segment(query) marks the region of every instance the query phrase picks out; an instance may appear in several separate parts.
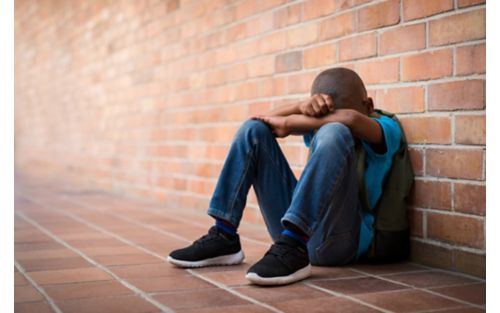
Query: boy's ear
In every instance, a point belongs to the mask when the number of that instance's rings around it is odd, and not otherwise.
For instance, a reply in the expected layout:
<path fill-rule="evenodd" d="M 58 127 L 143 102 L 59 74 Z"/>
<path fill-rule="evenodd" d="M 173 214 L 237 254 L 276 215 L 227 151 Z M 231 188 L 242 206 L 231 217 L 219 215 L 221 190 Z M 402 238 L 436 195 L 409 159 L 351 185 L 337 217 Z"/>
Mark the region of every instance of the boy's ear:
<path fill-rule="evenodd" d="M 363 101 L 365 103 L 363 103 L 366 109 L 368 114 L 371 114 L 374 110 L 374 106 L 373 99 L 370 97 L 369 97 Z"/>

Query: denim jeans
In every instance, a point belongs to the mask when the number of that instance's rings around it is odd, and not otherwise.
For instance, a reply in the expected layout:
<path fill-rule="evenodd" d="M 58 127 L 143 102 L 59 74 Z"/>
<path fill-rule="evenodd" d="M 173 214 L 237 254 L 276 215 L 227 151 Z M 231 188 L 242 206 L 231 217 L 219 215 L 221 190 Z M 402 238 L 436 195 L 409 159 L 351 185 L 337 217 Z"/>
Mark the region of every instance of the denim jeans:
<path fill-rule="evenodd" d="M 322 126 L 316 133 L 311 142 L 312 152 L 299 180 L 294 175 L 273 134 L 267 125 L 258 120 L 248 120 L 242 124 L 235 136 L 224 164 L 208 209 L 208 214 L 214 217 L 227 220 L 237 227 L 241 220 L 249 189 L 253 186 L 267 228 L 274 242 L 278 238 L 286 223 L 294 224 L 310 237 L 308 244 L 309 261 L 314 265 L 341 265 L 349 263 L 356 259 L 362 210 L 358 198 L 358 183 L 356 171 L 356 160 L 353 137 L 348 127 L 339 123 L 329 123 Z"/>

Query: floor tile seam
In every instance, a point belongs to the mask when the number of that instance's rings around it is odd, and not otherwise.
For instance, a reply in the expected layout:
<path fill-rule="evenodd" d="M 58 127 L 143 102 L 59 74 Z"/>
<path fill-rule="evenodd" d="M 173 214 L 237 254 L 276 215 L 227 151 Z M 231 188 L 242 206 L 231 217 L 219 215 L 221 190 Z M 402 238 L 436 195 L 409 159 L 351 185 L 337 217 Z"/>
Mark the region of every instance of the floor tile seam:
<path fill-rule="evenodd" d="M 446 274 L 450 274 L 466 278 L 474 280 L 481 282 L 486 282 L 486 279 L 485 279 L 468 274 L 459 272 L 455 272 L 444 269 L 438 268 L 433 267 L 418 263 L 412 262 L 413 264 L 427 268 L 434 271 L 441 272 Z"/>
<path fill-rule="evenodd" d="M 417 290 L 428 293 L 433 295 L 464 304 L 478 308 L 481 308 L 481 306 L 461 299 L 441 294 L 428 289 L 414 286 L 404 283 L 389 279 L 385 277 L 374 275 L 360 270 L 352 269 L 352 270 L 366 275 L 374 278 L 379 279 L 395 284 L 404 286 L 409 288 L 410 289 Z"/>
<path fill-rule="evenodd" d="M 81 223 L 111 236 L 133 247 L 137 248 L 158 258 L 165 261 L 164 257 L 148 249 L 138 245 L 133 242 L 126 239 L 119 235 L 117 235 L 104 229 L 103 228 L 85 220 L 71 213 L 60 210 L 61 209 L 52 208 L 51 210 L 59 211 L 60 213 L 69 217 Z M 224 289 L 227 291 L 231 290 L 230 292 L 235 295 L 243 299 L 248 301 L 247 296 L 230 289 L 227 285 Z M 257 300 L 252 298 L 253 301 L 249 301 L 262 306 L 269 309 L 272 306 L 262 303 Z M 173 236 L 174 238 L 184 240 L 182 241 L 191 242 L 183 237 L 167 232 L 169 236 Z M 205 280 L 211 282 L 217 287 L 221 288 L 219 283 L 215 284 L 213 280 L 207 278 Z M 141 226 L 146 227 L 151 225 L 143 224 L 140 222 L 136 222 Z M 274 312 L 282 312 L 277 309 L 273 308 Z M 38 202 L 38 204 L 45 207 L 47 206 Z M 190 272 L 193 276 L 197 276 L 192 273 Z M 33 202 L 34 200 L 29 199 Z M 196 273 L 200 276 L 201 274 Z"/>
<path fill-rule="evenodd" d="M 113 272 L 105 266 L 100 264 L 82 252 L 68 244 L 63 240 L 53 234 L 35 221 L 20 212 L 16 212 L 16 214 L 33 225 L 53 239 L 74 252 L 78 254 L 83 258 L 93 265 L 109 274 L 113 278 L 124 286 L 132 291 L 136 294 L 159 309 L 163 312 L 168 313 L 174 312 L 174 311 L 161 303 L 150 297 L 149 295 L 120 277 Z"/>
<path fill-rule="evenodd" d="M 35 290 L 41 294 L 44 299 L 48 304 L 52 311 L 56 313 L 62 313 L 62 311 L 57 305 L 51 297 L 45 292 L 44 288 L 37 283 L 36 282 L 24 269 L 17 261 L 14 261 L 14 265 L 23 276 Z"/>
<path fill-rule="evenodd" d="M 315 285 L 308 282 L 302 282 L 302 284 L 315 289 L 323 292 L 327 294 L 331 295 L 354 302 L 361 305 L 369 307 L 383 313 L 394 313 L 394 312 L 377 306 L 372 304 L 356 298 L 342 293 L 337 292 L 318 286 Z"/>

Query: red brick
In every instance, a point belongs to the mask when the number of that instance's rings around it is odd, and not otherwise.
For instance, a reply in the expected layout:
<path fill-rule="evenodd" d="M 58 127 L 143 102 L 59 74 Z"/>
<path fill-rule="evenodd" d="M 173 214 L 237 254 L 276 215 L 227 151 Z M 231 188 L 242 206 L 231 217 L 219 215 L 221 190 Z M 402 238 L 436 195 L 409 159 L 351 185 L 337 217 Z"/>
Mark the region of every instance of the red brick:
<path fill-rule="evenodd" d="M 303 55 L 302 51 L 296 51 L 292 52 L 289 52 L 282 54 L 276 56 L 275 65 L 275 71 L 278 73 L 282 72 L 286 72 L 303 69 L 302 68 L 302 61 Z"/>
<path fill-rule="evenodd" d="M 423 215 L 422 211 L 418 211 L 414 209 L 410 209 L 409 212 L 410 227 L 411 235 L 414 236 L 423 237 Z"/>
<path fill-rule="evenodd" d="M 303 6 L 303 19 L 308 20 L 323 16 L 328 15 L 334 12 L 336 8 L 335 1 L 326 0 L 305 0 Z"/>
<path fill-rule="evenodd" d="M 407 56 L 402 57 L 401 63 L 402 69 L 402 80 L 407 81 L 425 80 L 439 78 L 449 76 L 451 75 L 453 70 L 452 59 L 453 59 L 452 50 L 448 49 L 443 50 L 428 52 Z"/>
<path fill-rule="evenodd" d="M 275 59 L 274 56 L 266 56 L 260 58 L 254 59 L 247 63 L 247 71 L 249 78 L 269 75 L 273 73 L 274 73 L 274 63 Z"/>
<path fill-rule="evenodd" d="M 485 106 L 485 80 L 466 80 L 464 81 L 459 81 L 429 85 L 428 92 L 428 109 L 432 111 L 443 111 L 465 109 L 483 109 Z"/>
<path fill-rule="evenodd" d="M 295 24 L 301 21 L 301 17 L 302 7 L 303 3 L 296 3 L 298 4 L 288 6 L 276 11 L 273 16 L 274 28 L 281 28 L 290 25 Z"/>
<path fill-rule="evenodd" d="M 425 92 L 424 87 L 406 87 L 385 89 L 377 91 L 377 99 L 376 106 L 388 111 L 395 113 L 424 112 L 425 107 L 424 98 Z"/>
<path fill-rule="evenodd" d="M 486 69 L 486 49 L 485 44 L 474 45 L 461 47 L 457 47 L 456 52 L 456 74 L 461 75 L 478 74 L 485 73 Z"/>
<path fill-rule="evenodd" d="M 396 24 L 400 21 L 400 0 L 388 0 L 372 5 L 363 8 L 358 11 L 358 31 L 362 31 L 370 29 L 378 28 L 391 25 Z"/>
<path fill-rule="evenodd" d="M 425 143 L 448 144 L 451 142 L 451 123 L 450 118 L 446 117 L 400 117 L 400 121 L 405 132 L 406 138 L 409 143 Z"/>
<path fill-rule="evenodd" d="M 420 24 L 416 24 L 407 26 L 403 26 L 393 29 L 388 30 L 380 34 L 380 51 L 381 55 L 415 50 L 424 49 L 426 44 L 425 39 L 425 24 L 424 23 Z"/>
<path fill-rule="evenodd" d="M 411 248 L 411 259 L 415 262 L 421 263 L 426 265 L 448 269 L 451 269 L 452 265 L 452 250 L 447 248 L 441 247 L 428 243 L 421 242 L 417 241 L 412 241 L 410 246 Z"/>
<path fill-rule="evenodd" d="M 409 149 L 410 158 L 412 165 L 413 171 L 416 176 L 422 176 L 424 173 L 424 167 L 423 163 L 424 156 L 424 152 L 422 149 L 410 148 Z"/>
<path fill-rule="evenodd" d="M 486 32 L 486 21 L 485 10 L 483 9 L 445 17 L 429 22 L 429 44 L 432 46 L 436 46 L 453 43 L 462 42 L 470 40 L 485 38 Z"/>
<path fill-rule="evenodd" d="M 370 33 L 357 36 L 342 40 L 339 43 L 339 60 L 342 61 L 365 58 L 377 55 L 377 33 Z"/>
<path fill-rule="evenodd" d="M 462 8 L 475 5 L 486 3 L 486 0 L 458 0 L 458 7 L 461 8 Z"/>
<path fill-rule="evenodd" d="M 262 54 L 266 54 L 268 53 L 280 51 L 285 49 L 286 45 L 287 33 L 283 31 L 279 31 L 281 32 L 275 32 L 268 35 L 267 35 L 259 40 L 259 52 Z"/>
<path fill-rule="evenodd" d="M 304 50 L 304 68 L 312 68 L 325 65 L 332 65 L 336 63 L 337 55 L 337 44 L 327 44 L 318 46 Z"/>
<path fill-rule="evenodd" d="M 479 180 L 482 178 L 483 156 L 483 151 L 474 149 L 428 149 L 426 153 L 426 171 L 427 175 L 433 176 L 457 178 L 472 179 Z"/>
<path fill-rule="evenodd" d="M 476 248 L 484 248 L 484 221 L 476 218 L 446 214 L 430 213 L 427 213 L 427 234 L 430 238 L 451 243 L 463 245 Z"/>
<path fill-rule="evenodd" d="M 292 48 L 294 47 L 301 46 L 315 42 L 318 38 L 318 24 L 314 23 L 315 24 L 309 24 L 301 26 L 288 30 L 287 35 L 287 43 L 288 47 Z"/>
<path fill-rule="evenodd" d="M 477 185 L 462 183 L 454 183 L 454 210 L 456 211 L 473 214 L 482 215 L 484 216 L 486 212 L 486 187 L 483 185 Z"/>
<path fill-rule="evenodd" d="M 313 81 L 316 75 L 315 73 L 300 73 L 298 74 L 292 75 L 287 77 L 288 94 L 303 93 L 311 92 L 310 91 L 310 89 Z"/>
<path fill-rule="evenodd" d="M 486 278 L 486 255 L 484 254 L 471 253 L 465 251 L 455 250 L 454 253 L 455 270 L 472 275 L 477 276 L 484 279 Z"/>
<path fill-rule="evenodd" d="M 486 144 L 486 119 L 485 115 L 457 115 L 455 118 L 455 142 L 459 144 L 478 144 L 482 145 Z"/>
<path fill-rule="evenodd" d="M 387 59 L 371 61 L 356 64 L 356 70 L 357 72 L 363 80 L 365 84 L 369 84 L 384 83 L 394 82 L 398 81 L 399 77 L 399 58 L 390 58 L 392 59 Z"/>
<path fill-rule="evenodd" d="M 322 40 L 343 36 L 349 34 L 353 32 L 355 27 L 355 16 L 353 12 L 348 12 L 322 21 L 319 26 L 319 39 Z"/>
<path fill-rule="evenodd" d="M 447 182 L 431 181 L 415 180 L 414 184 L 414 188 L 412 196 L 412 205 L 422 208 L 440 209 L 445 210 L 451 211 L 451 183 Z"/>
<path fill-rule="evenodd" d="M 403 0 L 403 14 L 404 20 L 410 20 L 430 16 L 439 13 L 451 10 L 453 9 L 453 0 L 440 0 L 426 1 L 424 6 L 421 0 Z"/>

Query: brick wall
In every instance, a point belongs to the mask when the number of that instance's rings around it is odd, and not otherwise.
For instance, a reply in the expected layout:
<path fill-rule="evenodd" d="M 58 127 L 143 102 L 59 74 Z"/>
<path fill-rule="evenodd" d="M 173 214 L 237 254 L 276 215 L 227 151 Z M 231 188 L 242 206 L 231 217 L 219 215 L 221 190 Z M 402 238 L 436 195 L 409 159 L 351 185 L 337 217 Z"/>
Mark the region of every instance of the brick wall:
<path fill-rule="evenodd" d="M 20 0 L 15 2 L 15 144 L 16 171 L 77 182 L 88 187 L 117 191 L 127 195 L 164 201 L 166 205 L 205 210 L 233 134 L 246 116 L 306 97 L 312 80 L 321 70 L 337 65 L 353 68 L 362 76 L 377 107 L 399 113 L 410 142 L 414 168 L 417 175 L 411 210 L 413 243 L 412 258 L 416 261 L 481 276 L 485 275 L 485 3 L 480 0 L 391 0 L 384 1 L 336 0 L 287 1 L 283 0 L 206 0 L 92 1 Z M 307 152 L 298 136 L 280 142 L 298 176 L 305 162 Z M 251 222 L 262 222 L 252 193 L 244 218 Z"/>

